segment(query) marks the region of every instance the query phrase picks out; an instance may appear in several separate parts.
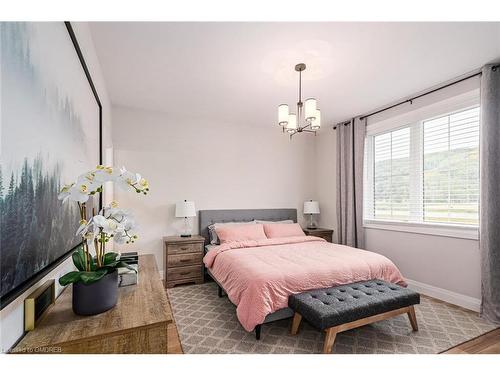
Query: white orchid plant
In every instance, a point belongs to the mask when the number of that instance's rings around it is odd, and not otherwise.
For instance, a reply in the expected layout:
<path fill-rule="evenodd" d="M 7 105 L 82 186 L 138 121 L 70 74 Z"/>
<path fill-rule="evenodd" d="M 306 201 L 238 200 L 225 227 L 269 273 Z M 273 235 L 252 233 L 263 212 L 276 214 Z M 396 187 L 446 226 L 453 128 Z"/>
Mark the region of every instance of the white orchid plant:
<path fill-rule="evenodd" d="M 90 197 L 102 192 L 102 185 L 107 182 L 113 182 L 120 188 L 145 195 L 149 192 L 149 182 L 140 175 L 130 172 L 123 167 L 120 169 L 99 165 L 95 169 L 78 177 L 77 181 L 62 188 L 58 198 L 64 202 L 68 200 L 78 203 L 80 215 L 80 225 L 75 235 L 82 237 L 82 246 L 72 254 L 73 263 L 78 270 L 67 273 L 58 280 L 62 286 L 81 281 L 85 284 L 94 283 L 117 268 L 122 267 L 132 268 L 120 260 L 119 254 L 114 252 L 106 252 L 106 244 L 112 239 L 118 244 L 135 242 L 138 237 L 135 233 L 136 226 L 132 215 L 125 210 L 119 208 L 115 201 L 101 209 L 97 215 L 94 208 L 90 219 L 87 214 L 87 203 Z M 95 251 L 95 257 L 91 254 L 90 249 L 93 244 Z"/>

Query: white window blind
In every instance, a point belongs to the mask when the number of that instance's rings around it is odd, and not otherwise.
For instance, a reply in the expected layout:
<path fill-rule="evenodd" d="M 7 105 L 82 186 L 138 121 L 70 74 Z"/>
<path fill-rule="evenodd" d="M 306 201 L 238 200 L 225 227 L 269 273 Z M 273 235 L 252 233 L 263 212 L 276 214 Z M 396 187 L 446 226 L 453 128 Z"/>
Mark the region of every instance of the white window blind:
<path fill-rule="evenodd" d="M 479 178 L 479 105 L 469 106 L 447 113 L 443 113 L 431 118 L 425 118 L 378 132 L 370 132 L 366 139 L 365 155 L 364 214 L 365 221 L 392 222 L 478 226 Z"/>
<path fill-rule="evenodd" d="M 434 222 L 478 225 L 479 179 L 479 107 L 474 108 L 423 122 L 424 139 L 423 146 L 424 151 L 423 162 L 423 202 L 424 222 Z"/>
<path fill-rule="evenodd" d="M 374 217 L 381 219 L 400 220 L 409 220 L 410 216 L 410 197 L 409 190 L 410 168 L 410 128 L 406 127 L 395 131 L 379 135 L 374 137 L 374 201 L 373 203 Z"/>

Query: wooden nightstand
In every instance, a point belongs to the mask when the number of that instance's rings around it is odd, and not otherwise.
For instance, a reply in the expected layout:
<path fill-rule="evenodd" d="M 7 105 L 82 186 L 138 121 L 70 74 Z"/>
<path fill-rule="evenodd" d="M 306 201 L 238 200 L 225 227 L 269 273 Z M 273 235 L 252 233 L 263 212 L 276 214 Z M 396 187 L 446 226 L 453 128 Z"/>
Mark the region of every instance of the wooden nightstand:
<path fill-rule="evenodd" d="M 321 228 L 311 229 L 303 228 L 304 233 L 309 236 L 314 236 L 324 238 L 327 242 L 332 242 L 333 230 L 329 229 Z"/>
<path fill-rule="evenodd" d="M 204 280 L 204 268 L 203 264 L 204 244 L 205 239 L 200 236 L 194 235 L 191 237 L 169 236 L 163 238 L 164 246 L 164 259 L 165 285 L 168 289 L 179 284 L 192 283 L 201 284 Z"/>

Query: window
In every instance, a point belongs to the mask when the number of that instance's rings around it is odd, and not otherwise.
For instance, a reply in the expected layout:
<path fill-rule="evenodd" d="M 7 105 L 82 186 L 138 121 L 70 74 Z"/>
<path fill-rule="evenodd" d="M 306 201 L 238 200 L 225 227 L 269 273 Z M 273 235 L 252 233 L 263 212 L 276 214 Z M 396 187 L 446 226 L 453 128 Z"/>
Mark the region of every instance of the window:
<path fill-rule="evenodd" d="M 423 122 L 424 141 L 423 148 L 423 221 L 430 222 L 478 225 L 479 179 L 479 107 L 474 108 Z"/>
<path fill-rule="evenodd" d="M 406 221 L 410 219 L 410 195 L 409 191 L 410 181 L 410 128 L 407 127 L 391 132 L 379 135 L 374 137 L 374 217 L 378 219 L 401 220 Z"/>
<path fill-rule="evenodd" d="M 474 228 L 478 226 L 479 202 L 479 106 L 476 99 L 474 105 L 461 106 L 453 111 L 445 112 L 438 108 L 413 113 L 410 121 L 392 119 L 389 124 L 376 124 L 368 127 L 365 151 L 364 218 L 366 226 L 375 225 L 403 225 L 417 227 L 433 227 Z M 437 116 L 428 115 L 437 112 Z"/>

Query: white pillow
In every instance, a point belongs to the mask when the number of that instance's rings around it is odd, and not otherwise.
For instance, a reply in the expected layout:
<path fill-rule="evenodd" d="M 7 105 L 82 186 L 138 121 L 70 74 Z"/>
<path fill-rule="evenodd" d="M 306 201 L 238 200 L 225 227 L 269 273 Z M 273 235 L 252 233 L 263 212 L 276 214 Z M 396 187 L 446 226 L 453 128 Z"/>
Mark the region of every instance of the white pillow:
<path fill-rule="evenodd" d="M 254 220 L 254 223 L 259 224 L 276 223 L 290 224 L 294 223 L 294 221 L 289 219 L 285 220 L 275 221 L 257 220 Z"/>
<path fill-rule="evenodd" d="M 218 245 L 220 241 L 216 233 L 216 228 L 220 228 L 222 226 L 232 225 L 253 224 L 257 224 L 253 221 L 249 221 L 251 222 L 234 222 L 216 223 L 209 225 L 208 228 L 209 234 L 210 244 L 214 245 Z"/>

